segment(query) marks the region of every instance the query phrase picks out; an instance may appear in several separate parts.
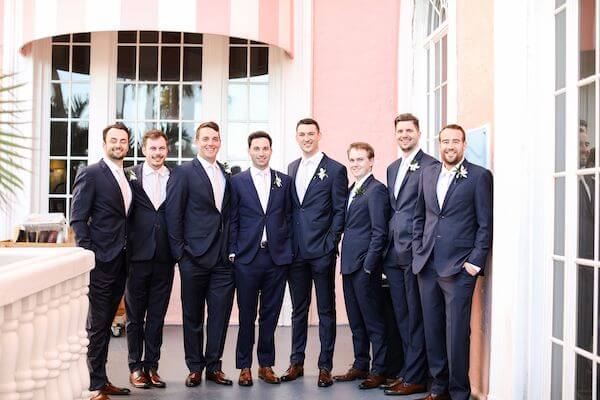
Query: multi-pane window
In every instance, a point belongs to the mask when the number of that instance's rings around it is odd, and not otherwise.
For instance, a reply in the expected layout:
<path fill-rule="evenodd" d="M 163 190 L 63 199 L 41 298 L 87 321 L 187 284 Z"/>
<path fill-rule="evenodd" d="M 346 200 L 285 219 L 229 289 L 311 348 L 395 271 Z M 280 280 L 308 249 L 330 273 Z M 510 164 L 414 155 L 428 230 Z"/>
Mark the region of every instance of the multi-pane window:
<path fill-rule="evenodd" d="M 433 154 L 439 157 L 439 149 L 438 134 L 441 128 L 447 124 L 447 72 L 448 68 L 447 33 L 448 27 L 446 15 L 447 15 L 447 0 L 428 0 L 428 34 L 425 46 L 427 54 L 427 109 L 428 151 Z"/>
<path fill-rule="evenodd" d="M 230 38 L 229 53 L 229 77 L 227 94 L 227 152 L 230 163 L 242 166 L 247 166 L 247 137 L 249 133 L 258 130 L 268 130 L 269 114 L 269 72 L 268 68 L 269 52 L 268 45 L 258 42 L 235 38 Z"/>
<path fill-rule="evenodd" d="M 143 160 L 141 137 L 149 129 L 160 129 L 166 133 L 169 139 L 169 153 L 167 162 L 173 165 L 192 158 L 196 152 L 194 144 L 195 129 L 201 121 L 202 109 L 202 91 L 203 35 L 175 32 L 139 31 L 120 31 L 118 35 L 118 49 L 116 95 L 116 119 L 125 123 L 132 131 L 129 152 L 125 160 L 126 166 Z"/>
<path fill-rule="evenodd" d="M 51 81 L 49 151 L 49 169 L 48 208 L 50 212 L 63 212 L 67 218 L 70 214 L 70 200 L 72 196 L 72 189 L 78 168 L 87 164 L 88 152 L 89 106 L 90 96 L 90 32 L 69 35 L 57 36 L 52 39 Z"/>

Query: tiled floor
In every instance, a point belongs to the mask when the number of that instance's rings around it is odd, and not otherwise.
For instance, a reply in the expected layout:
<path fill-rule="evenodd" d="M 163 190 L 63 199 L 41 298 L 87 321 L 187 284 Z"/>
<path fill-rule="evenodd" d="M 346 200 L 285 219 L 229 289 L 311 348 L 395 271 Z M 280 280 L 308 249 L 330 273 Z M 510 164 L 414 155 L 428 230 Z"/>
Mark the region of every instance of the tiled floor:
<path fill-rule="evenodd" d="M 196 388 L 185 388 L 184 381 L 188 373 L 184 361 L 182 329 L 177 326 L 169 326 L 165 328 L 163 348 L 159 372 L 167 384 L 167 389 L 133 389 L 131 396 L 121 398 L 129 400 L 171 399 L 175 400 L 192 399 L 200 399 L 204 400 L 221 399 L 267 400 L 272 399 L 284 400 L 311 399 L 375 399 L 394 398 L 386 395 L 378 389 L 363 391 L 357 388 L 358 382 L 336 383 L 330 388 L 318 388 L 316 384 L 317 370 L 316 363 L 319 349 L 318 330 L 315 326 L 309 329 L 309 339 L 305 364 L 305 376 L 296 381 L 278 385 L 269 385 L 257 379 L 256 365 L 253 369 L 254 386 L 247 388 L 237 386 L 239 371 L 235 369 L 235 343 L 237 335 L 237 327 L 231 327 L 228 333 L 223 362 L 223 370 L 235 383 L 231 388 L 204 381 Z M 125 337 L 112 338 L 107 369 L 111 380 L 115 385 L 128 387 L 127 348 Z M 344 373 L 353 360 L 350 328 L 346 326 L 338 326 L 333 373 Z M 277 356 L 275 370 L 279 375 L 287 368 L 290 348 L 290 327 L 279 327 L 276 334 Z M 423 395 L 399 397 L 406 400 L 424 397 Z"/>

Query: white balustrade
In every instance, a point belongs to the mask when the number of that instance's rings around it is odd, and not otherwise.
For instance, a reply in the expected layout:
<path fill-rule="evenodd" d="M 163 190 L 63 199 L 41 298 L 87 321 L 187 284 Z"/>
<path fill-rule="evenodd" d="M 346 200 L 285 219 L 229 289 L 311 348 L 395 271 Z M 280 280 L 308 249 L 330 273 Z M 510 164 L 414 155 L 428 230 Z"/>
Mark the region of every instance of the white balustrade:
<path fill-rule="evenodd" d="M 94 253 L 78 248 L 0 248 L 0 400 L 11 400 L 34 399 L 51 400 L 88 399 L 89 374 L 87 370 L 86 357 L 88 341 L 85 328 L 88 308 L 89 272 L 94 266 Z"/>

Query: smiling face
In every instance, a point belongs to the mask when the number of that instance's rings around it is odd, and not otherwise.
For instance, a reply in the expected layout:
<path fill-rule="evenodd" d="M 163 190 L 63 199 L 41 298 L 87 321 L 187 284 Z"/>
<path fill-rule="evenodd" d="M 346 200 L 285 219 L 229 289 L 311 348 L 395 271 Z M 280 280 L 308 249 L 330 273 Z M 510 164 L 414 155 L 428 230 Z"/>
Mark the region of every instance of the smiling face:
<path fill-rule="evenodd" d="M 309 157 L 315 154 L 319 151 L 319 143 L 321 136 L 320 132 L 316 125 L 312 124 L 301 124 L 297 126 L 296 135 L 296 140 L 305 157 Z"/>
<path fill-rule="evenodd" d="M 252 139 L 248 151 L 250 157 L 253 165 L 255 167 L 262 170 L 268 167 L 272 151 L 269 139 L 262 137 Z"/>
<path fill-rule="evenodd" d="M 360 180 L 370 172 L 371 172 L 373 165 L 373 159 L 369 158 L 367 150 L 355 148 L 351 148 L 348 153 L 348 159 L 350 167 L 351 172 L 356 181 Z"/>
<path fill-rule="evenodd" d="M 221 141 L 219 132 L 209 127 L 204 127 L 199 130 L 196 139 L 196 147 L 197 147 L 199 156 L 201 157 L 210 163 L 214 163 L 219 150 L 221 146 Z"/>
<path fill-rule="evenodd" d="M 153 169 L 158 169 L 162 167 L 166 158 L 168 153 L 168 149 L 166 141 L 163 137 L 158 137 L 156 138 L 148 138 L 145 144 L 142 149 L 147 164 Z"/>
<path fill-rule="evenodd" d="M 458 129 L 446 128 L 441 131 L 439 136 L 440 142 L 440 156 L 446 167 L 452 167 L 462 160 L 466 148 L 466 144 L 463 132 Z"/>
<path fill-rule="evenodd" d="M 105 140 L 103 144 L 103 147 L 106 157 L 113 161 L 119 161 L 123 160 L 126 155 L 128 150 L 129 140 L 129 136 L 125 130 L 115 128 L 111 128 L 106 134 Z"/>
<path fill-rule="evenodd" d="M 419 129 L 415 126 L 414 122 L 409 120 L 410 121 L 397 121 L 395 129 L 395 137 L 399 147 L 403 153 L 408 154 L 414 149 L 418 146 L 419 141 L 420 137 L 420 133 Z"/>

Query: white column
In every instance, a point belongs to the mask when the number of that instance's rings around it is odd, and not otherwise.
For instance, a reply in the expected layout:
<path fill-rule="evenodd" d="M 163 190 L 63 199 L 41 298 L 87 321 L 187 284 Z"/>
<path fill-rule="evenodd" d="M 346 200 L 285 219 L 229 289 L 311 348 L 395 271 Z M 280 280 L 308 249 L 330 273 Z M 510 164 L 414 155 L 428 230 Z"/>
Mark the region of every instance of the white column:
<path fill-rule="evenodd" d="M 47 382 L 49 372 L 46 366 L 46 361 L 44 357 L 48 324 L 48 319 L 47 314 L 49 309 L 48 304 L 51 297 L 49 288 L 37 294 L 37 298 L 34 318 L 33 322 L 34 330 L 34 334 L 32 350 L 32 359 L 31 363 L 32 373 L 32 377 L 34 381 L 34 398 L 37 400 L 43 400 L 46 398 L 45 393 L 45 389 Z"/>
<path fill-rule="evenodd" d="M 0 326 L 1 330 L 0 335 L 0 343 L 2 358 L 2 362 L 0 362 L 0 400 L 18 400 L 19 396 L 16 391 L 17 387 L 14 374 L 17 360 L 18 343 L 19 341 L 17 331 L 19 323 L 18 318 L 20 311 L 20 301 L 7 305 L 0 309 L 4 316 L 4 322 Z"/>
<path fill-rule="evenodd" d="M 79 303 L 79 299 L 82 289 L 82 280 L 80 275 L 71 280 L 73 288 L 70 293 L 69 306 L 69 316 L 70 314 L 69 327 L 67 340 L 69 347 L 69 352 L 71 356 L 71 360 L 69 370 L 69 374 L 73 396 L 73 398 L 79 398 L 79 394 L 83 391 L 79 371 L 80 346 L 81 347 L 78 334 L 79 314 L 80 305 Z"/>
<path fill-rule="evenodd" d="M 89 273 L 83 276 L 84 285 L 81 291 L 81 294 L 79 298 L 80 303 L 79 316 L 80 320 L 78 326 L 80 327 L 78 334 L 80 345 L 79 369 L 82 388 L 81 399 L 88 399 L 90 396 L 89 387 L 90 379 L 87 364 L 87 352 L 89 341 L 86 328 L 89 305 L 89 300 L 88 296 L 89 288 Z"/>
<path fill-rule="evenodd" d="M 51 299 L 49 304 L 47 337 L 45 357 L 46 361 L 46 366 L 49 371 L 48 378 L 48 382 L 46 388 L 46 399 L 50 400 L 61 399 L 58 390 L 58 382 L 59 368 L 61 363 L 58 356 L 57 343 L 59 324 L 59 315 L 60 295 L 59 286 L 55 286 L 51 288 Z"/>
<path fill-rule="evenodd" d="M 19 395 L 19 399 L 33 399 L 34 382 L 32 378 L 31 360 L 33 337 L 33 322 L 35 303 L 35 294 L 24 298 L 21 302 L 22 308 L 19 317 L 19 321 L 18 334 L 19 340 L 17 362 L 15 374 L 15 378 Z"/>
<path fill-rule="evenodd" d="M 69 379 L 69 369 L 71 361 L 71 355 L 69 351 L 69 347 L 67 341 L 70 317 L 69 312 L 69 305 L 71 286 L 72 288 L 71 281 L 67 281 L 60 284 L 60 295 L 59 317 L 58 344 L 57 348 L 59 353 L 59 358 L 61 362 L 59 376 L 58 375 L 59 392 L 61 396 L 61 399 L 73 399 L 73 395 Z"/>

